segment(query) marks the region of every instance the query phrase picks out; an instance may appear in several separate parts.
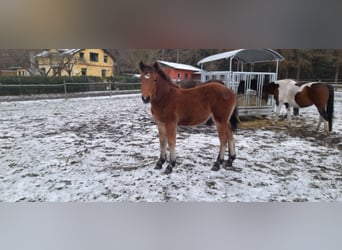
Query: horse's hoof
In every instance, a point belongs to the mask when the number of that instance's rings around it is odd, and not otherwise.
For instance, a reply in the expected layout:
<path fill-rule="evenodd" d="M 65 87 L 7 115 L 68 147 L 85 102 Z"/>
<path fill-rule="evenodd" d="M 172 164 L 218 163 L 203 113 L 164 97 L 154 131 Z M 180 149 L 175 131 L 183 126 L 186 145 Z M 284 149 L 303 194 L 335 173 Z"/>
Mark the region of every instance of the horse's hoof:
<path fill-rule="evenodd" d="M 226 167 L 232 167 L 233 162 L 236 158 L 236 157 L 234 154 L 233 156 L 229 156 L 229 158 L 226 163 Z"/>
<path fill-rule="evenodd" d="M 167 167 L 164 172 L 164 174 L 168 174 L 172 173 L 172 167 L 171 166 L 167 166 Z"/>
<path fill-rule="evenodd" d="M 218 171 L 220 168 L 220 164 L 217 162 L 215 162 L 213 167 L 210 169 L 213 171 Z"/>
<path fill-rule="evenodd" d="M 232 167 L 233 163 L 233 161 L 229 159 L 228 159 L 226 163 L 226 167 Z"/>
<path fill-rule="evenodd" d="M 162 165 L 163 164 L 157 163 L 155 167 L 153 168 L 157 170 L 158 170 L 162 169 Z"/>
<path fill-rule="evenodd" d="M 161 158 L 159 158 L 154 169 L 158 170 L 162 169 L 162 165 L 164 164 L 166 160 Z"/>

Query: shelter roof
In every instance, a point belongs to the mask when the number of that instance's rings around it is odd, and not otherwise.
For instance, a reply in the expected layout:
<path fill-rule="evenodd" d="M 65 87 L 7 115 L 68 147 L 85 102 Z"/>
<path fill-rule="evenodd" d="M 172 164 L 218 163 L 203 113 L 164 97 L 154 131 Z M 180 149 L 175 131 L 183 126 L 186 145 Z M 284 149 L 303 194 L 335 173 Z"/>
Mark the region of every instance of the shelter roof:
<path fill-rule="evenodd" d="M 270 49 L 237 49 L 239 50 L 235 50 L 221 53 L 206 57 L 201 60 L 196 64 L 200 65 L 209 62 L 218 60 L 223 59 L 228 59 L 232 58 L 244 63 L 251 63 L 249 64 L 264 62 L 280 61 L 284 60 L 284 57 L 275 51 Z"/>

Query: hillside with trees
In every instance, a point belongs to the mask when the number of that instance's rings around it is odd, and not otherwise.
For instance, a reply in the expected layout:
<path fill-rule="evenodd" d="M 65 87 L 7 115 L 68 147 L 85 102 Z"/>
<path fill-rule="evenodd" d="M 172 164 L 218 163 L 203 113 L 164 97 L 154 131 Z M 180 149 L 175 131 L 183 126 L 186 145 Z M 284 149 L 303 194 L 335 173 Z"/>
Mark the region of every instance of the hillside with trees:
<path fill-rule="evenodd" d="M 278 52 L 286 59 L 279 64 L 279 79 L 284 78 L 291 78 L 301 80 L 318 80 L 334 82 L 341 82 L 341 74 L 342 50 L 322 49 L 274 49 Z M 233 49 L 108 49 L 115 59 L 115 71 L 117 75 L 126 74 L 138 73 L 138 62 L 142 60 L 148 63 L 157 60 L 162 60 L 187 64 L 197 66 L 197 62 L 201 59 L 207 56 Z M 20 66 L 24 68 L 28 68 L 30 64 L 30 56 L 34 55 L 42 51 L 38 49 L 0 49 L 0 69 L 5 69 L 12 66 Z M 225 60 L 221 60 L 206 66 L 205 70 L 228 70 L 229 61 Z M 258 65 L 258 70 L 269 71 L 271 65 Z"/>

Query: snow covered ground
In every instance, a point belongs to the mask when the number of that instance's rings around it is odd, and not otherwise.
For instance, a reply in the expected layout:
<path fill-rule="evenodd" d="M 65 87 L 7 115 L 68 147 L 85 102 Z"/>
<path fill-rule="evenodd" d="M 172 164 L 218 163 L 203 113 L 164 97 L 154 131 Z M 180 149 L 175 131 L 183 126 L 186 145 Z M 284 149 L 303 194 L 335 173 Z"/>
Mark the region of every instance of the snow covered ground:
<path fill-rule="evenodd" d="M 139 94 L 88 98 L 6 102 L 0 102 L 0 201 L 232 201 L 342 201 L 342 93 L 336 93 L 334 132 L 327 136 L 321 130 L 317 133 L 314 129 L 318 115 L 314 107 L 302 109 L 300 117 L 294 120 L 295 127 L 288 129 L 282 123 L 273 127 L 268 120 L 261 127 L 241 128 L 235 133 L 237 157 L 233 167 L 215 172 L 210 170 L 218 152 L 218 141 L 215 128 L 204 125 L 194 128 L 179 128 L 177 136 L 177 164 L 172 174 L 164 175 L 162 170 L 153 169 L 159 155 L 159 143 L 157 129 L 151 118 L 150 106 L 143 104 Z"/>

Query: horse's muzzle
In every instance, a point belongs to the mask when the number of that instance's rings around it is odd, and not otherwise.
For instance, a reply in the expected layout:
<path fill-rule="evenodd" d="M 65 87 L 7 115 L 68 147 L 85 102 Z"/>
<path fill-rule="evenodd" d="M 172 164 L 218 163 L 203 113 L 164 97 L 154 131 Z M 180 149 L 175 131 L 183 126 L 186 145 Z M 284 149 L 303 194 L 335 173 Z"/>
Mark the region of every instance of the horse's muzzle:
<path fill-rule="evenodd" d="M 147 104 L 147 102 L 148 104 L 151 100 L 150 96 L 144 97 L 143 95 L 142 97 L 142 101 Z"/>

